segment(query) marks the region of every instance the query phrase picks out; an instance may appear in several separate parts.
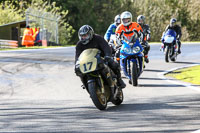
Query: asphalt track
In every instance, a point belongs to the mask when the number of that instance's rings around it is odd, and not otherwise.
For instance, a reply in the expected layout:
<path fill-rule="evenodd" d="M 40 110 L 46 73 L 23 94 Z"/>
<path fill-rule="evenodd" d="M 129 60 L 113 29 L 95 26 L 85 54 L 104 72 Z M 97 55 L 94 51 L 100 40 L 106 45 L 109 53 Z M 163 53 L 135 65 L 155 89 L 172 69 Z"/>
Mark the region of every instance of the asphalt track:
<path fill-rule="evenodd" d="M 167 78 L 163 75 L 171 70 L 200 63 L 200 44 L 183 44 L 182 49 L 182 54 L 178 56 L 178 61 L 166 63 L 164 60 L 164 54 L 159 51 L 160 44 L 151 44 L 151 49 L 149 54 L 150 62 L 146 67 L 139 80 L 139 87 L 134 87 L 128 84 L 128 80 L 124 78 L 127 86 L 124 90 L 124 102 L 119 106 L 115 106 L 110 103 L 106 111 L 99 111 L 93 104 L 86 91 L 81 88 L 81 83 L 78 77 L 74 73 L 74 47 L 66 48 L 31 50 L 7 51 L 0 51 L 0 132 L 69 132 L 78 133 L 82 132 L 107 133 L 118 133 L 122 132 L 131 133 L 142 133 L 146 132 L 151 133 L 175 133 L 191 133 L 200 129 L 200 86 L 194 85 Z"/>

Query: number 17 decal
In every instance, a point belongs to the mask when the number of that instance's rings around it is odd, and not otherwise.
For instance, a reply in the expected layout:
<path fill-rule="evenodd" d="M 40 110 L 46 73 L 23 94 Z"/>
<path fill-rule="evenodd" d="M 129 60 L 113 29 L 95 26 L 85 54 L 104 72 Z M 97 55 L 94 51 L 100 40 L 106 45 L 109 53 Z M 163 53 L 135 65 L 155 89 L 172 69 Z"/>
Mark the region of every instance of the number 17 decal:
<path fill-rule="evenodd" d="M 92 67 L 93 62 L 88 62 L 87 64 L 83 64 L 84 66 L 84 71 L 87 71 L 91 69 Z"/>

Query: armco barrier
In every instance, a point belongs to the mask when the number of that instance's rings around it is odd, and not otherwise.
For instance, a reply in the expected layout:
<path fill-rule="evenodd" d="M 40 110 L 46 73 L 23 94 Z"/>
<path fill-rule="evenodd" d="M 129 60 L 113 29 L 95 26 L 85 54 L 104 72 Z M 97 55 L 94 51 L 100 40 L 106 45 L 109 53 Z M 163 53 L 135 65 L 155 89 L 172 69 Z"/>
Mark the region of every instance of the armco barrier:
<path fill-rule="evenodd" d="M 0 38 L 0 48 L 17 48 L 18 46 L 18 41 L 12 40 L 1 40 Z"/>

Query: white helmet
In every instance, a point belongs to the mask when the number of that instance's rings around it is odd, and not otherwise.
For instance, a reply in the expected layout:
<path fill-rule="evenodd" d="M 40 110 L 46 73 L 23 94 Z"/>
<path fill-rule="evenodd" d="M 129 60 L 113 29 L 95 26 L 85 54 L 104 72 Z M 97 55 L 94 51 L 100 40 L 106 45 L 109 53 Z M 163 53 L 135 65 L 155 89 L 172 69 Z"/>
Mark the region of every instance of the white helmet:
<path fill-rule="evenodd" d="M 119 25 L 121 22 L 120 15 L 119 14 L 115 16 L 114 21 L 116 25 Z"/>
<path fill-rule="evenodd" d="M 121 16 L 121 21 L 124 26 L 126 26 L 130 25 L 130 24 L 132 21 L 132 14 L 130 12 L 126 11 L 122 13 Z M 127 20 L 128 19 L 130 20 Z"/>

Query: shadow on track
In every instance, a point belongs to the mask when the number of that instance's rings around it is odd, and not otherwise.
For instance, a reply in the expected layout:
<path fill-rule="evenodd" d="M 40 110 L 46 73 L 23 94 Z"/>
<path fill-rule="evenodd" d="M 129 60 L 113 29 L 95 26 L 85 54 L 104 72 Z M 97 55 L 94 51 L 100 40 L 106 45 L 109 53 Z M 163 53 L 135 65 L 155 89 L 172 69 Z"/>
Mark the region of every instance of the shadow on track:
<path fill-rule="evenodd" d="M 128 101 L 124 101 L 121 106 L 113 106 L 113 104 L 109 104 L 107 110 L 103 111 L 99 111 L 92 103 L 84 103 L 86 101 L 66 100 L 30 100 L 22 101 L 16 100 L 11 101 L 5 100 L 0 102 L 0 123 L 4 126 L 0 126 L 0 131 L 8 131 L 25 132 L 29 131 L 34 132 L 70 132 L 74 133 L 83 132 L 88 132 L 88 131 L 96 133 L 104 132 L 105 133 L 118 133 L 122 132 L 131 133 L 137 133 L 150 132 L 154 133 L 163 132 L 179 132 L 183 133 L 196 130 L 196 127 L 190 127 L 196 125 L 196 126 L 200 125 L 200 117 L 198 117 L 198 108 L 200 108 L 200 100 L 199 96 L 190 95 L 190 97 L 186 97 L 181 95 L 175 97 L 173 96 L 159 97 L 148 99 L 144 101 L 138 100 L 133 98 Z M 189 130 L 180 128 L 183 123 L 187 123 L 188 126 L 190 126 Z M 80 102 L 85 104 L 80 106 Z M 177 113 L 171 113 L 173 112 L 179 112 Z M 191 123 L 194 121 L 195 119 L 195 123 Z"/>
<path fill-rule="evenodd" d="M 169 87 L 167 88 L 173 87 L 186 87 L 182 85 L 170 84 L 139 84 L 139 87 Z M 172 89 L 173 89 L 174 88 L 172 88 Z"/>
<path fill-rule="evenodd" d="M 199 62 L 187 62 L 179 61 L 175 61 L 177 62 L 173 62 L 171 63 L 184 64 L 200 64 Z"/>
<path fill-rule="evenodd" d="M 165 72 L 167 70 L 162 70 L 150 69 L 144 69 L 144 71 L 155 72 Z"/>

